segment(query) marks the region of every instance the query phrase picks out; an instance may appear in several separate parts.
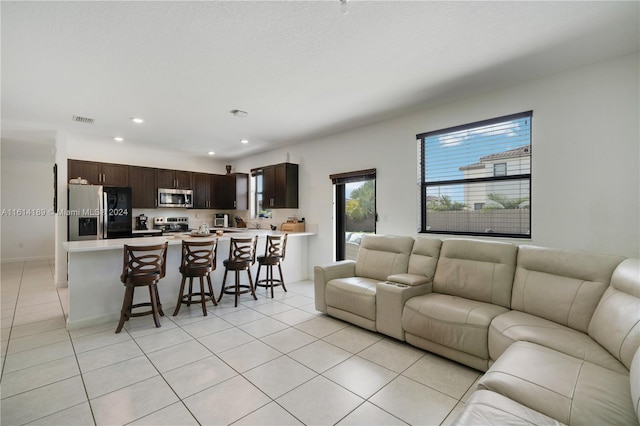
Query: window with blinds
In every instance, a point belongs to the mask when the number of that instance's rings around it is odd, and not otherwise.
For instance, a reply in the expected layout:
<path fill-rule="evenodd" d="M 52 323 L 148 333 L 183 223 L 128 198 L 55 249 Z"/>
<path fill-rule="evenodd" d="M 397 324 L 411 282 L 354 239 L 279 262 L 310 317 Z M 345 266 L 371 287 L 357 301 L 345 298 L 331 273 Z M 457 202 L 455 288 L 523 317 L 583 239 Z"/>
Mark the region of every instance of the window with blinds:
<path fill-rule="evenodd" d="M 417 136 L 420 152 L 421 188 L 421 232 L 466 235 L 531 238 L 531 125 L 532 111 L 521 113 L 421 134 Z"/>

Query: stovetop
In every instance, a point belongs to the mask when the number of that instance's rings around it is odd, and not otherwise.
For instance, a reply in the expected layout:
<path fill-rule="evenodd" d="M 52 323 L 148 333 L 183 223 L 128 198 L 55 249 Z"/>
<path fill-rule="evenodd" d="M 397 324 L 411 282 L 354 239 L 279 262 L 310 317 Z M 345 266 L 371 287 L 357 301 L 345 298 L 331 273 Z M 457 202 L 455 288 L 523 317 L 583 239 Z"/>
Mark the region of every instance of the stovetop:
<path fill-rule="evenodd" d="M 165 233 L 171 233 L 188 232 L 189 230 L 188 217 L 155 217 L 154 222 L 153 229 L 161 230 Z"/>

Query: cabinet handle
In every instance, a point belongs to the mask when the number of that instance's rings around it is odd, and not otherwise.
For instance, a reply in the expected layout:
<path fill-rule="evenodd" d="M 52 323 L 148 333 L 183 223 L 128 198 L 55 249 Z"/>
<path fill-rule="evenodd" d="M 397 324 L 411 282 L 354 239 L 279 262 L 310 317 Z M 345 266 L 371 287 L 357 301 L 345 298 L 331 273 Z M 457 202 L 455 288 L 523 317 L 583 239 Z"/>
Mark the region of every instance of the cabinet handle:
<path fill-rule="evenodd" d="M 235 209 L 237 205 L 237 201 L 234 200 L 233 205 Z"/>

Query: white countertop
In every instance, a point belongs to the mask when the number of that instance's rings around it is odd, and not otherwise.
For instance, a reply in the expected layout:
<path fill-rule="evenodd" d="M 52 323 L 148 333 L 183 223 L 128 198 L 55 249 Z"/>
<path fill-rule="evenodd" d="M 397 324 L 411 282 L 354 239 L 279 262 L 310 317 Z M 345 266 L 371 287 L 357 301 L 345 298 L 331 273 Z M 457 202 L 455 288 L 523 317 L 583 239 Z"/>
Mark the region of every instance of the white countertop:
<path fill-rule="evenodd" d="M 278 231 L 273 231 L 261 229 L 252 229 L 248 228 L 241 231 L 237 228 L 232 229 L 221 236 L 217 236 L 213 231 L 209 236 L 203 237 L 199 237 L 192 236 L 188 233 L 181 233 L 156 237 L 130 238 L 111 239 L 65 242 L 63 245 L 67 252 L 82 252 L 106 250 L 122 249 L 125 244 L 133 246 L 140 245 L 150 245 L 161 244 L 166 241 L 171 245 L 181 244 L 182 239 L 206 239 L 217 238 L 221 241 L 229 241 L 231 237 L 244 238 L 249 238 L 257 235 L 261 237 L 269 235 L 281 235 L 285 233 Z M 315 233 L 309 232 L 288 232 L 289 238 L 316 235 Z"/>

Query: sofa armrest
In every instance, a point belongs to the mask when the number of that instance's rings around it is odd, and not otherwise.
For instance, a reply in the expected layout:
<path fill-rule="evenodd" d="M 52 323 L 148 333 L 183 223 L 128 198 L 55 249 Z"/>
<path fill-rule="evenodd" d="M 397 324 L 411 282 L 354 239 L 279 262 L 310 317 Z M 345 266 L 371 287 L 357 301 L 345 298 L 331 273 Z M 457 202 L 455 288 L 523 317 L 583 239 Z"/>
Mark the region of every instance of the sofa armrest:
<path fill-rule="evenodd" d="M 343 260 L 328 265 L 318 266 L 314 266 L 314 282 L 315 304 L 316 310 L 327 313 L 327 308 L 325 296 L 326 283 L 333 279 L 351 277 L 355 276 L 355 261 L 351 260 Z"/>
<path fill-rule="evenodd" d="M 428 293 L 432 290 L 432 283 L 411 286 L 406 284 L 395 283 L 387 281 L 378 283 L 376 287 L 376 327 L 378 331 L 387 335 L 403 341 L 405 340 L 405 335 L 402 326 L 402 314 L 405 303 L 409 298 Z"/>
<path fill-rule="evenodd" d="M 420 275 L 408 273 L 404 273 L 402 274 L 398 274 L 390 275 L 387 279 L 387 281 L 395 283 L 407 285 L 412 287 L 417 285 L 432 284 L 432 277 L 428 277 L 424 275 Z"/>

